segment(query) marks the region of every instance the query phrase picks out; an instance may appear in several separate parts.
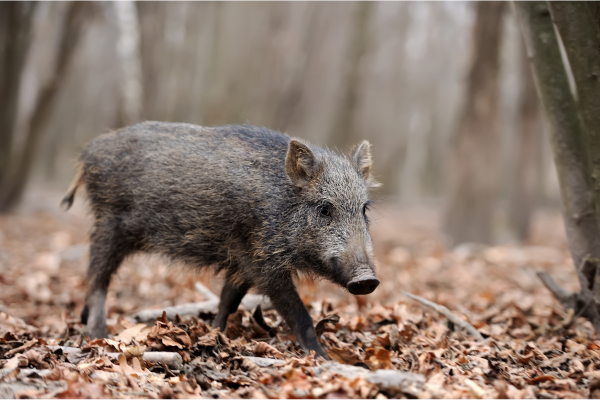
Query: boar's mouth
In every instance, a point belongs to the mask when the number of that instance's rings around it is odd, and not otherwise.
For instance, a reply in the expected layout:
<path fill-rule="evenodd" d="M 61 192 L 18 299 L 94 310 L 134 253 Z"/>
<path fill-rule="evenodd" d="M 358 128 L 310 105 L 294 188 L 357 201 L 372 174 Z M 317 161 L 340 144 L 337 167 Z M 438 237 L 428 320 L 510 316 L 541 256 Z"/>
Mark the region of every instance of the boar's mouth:
<path fill-rule="evenodd" d="M 362 277 L 351 281 L 347 284 L 347 288 L 350 293 L 354 295 L 364 295 L 372 293 L 376 289 L 380 283 L 378 279 L 373 276 L 368 276 L 366 277 Z"/>

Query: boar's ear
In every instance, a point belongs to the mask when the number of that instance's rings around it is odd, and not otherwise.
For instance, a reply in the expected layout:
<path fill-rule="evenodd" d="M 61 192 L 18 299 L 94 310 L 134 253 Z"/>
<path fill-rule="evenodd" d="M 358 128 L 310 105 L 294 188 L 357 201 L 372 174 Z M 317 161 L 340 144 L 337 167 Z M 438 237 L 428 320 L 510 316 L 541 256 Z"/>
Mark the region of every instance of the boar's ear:
<path fill-rule="evenodd" d="M 365 140 L 359 144 L 351 150 L 350 155 L 351 161 L 357 170 L 359 174 L 363 177 L 368 187 L 374 188 L 382 185 L 373 178 L 371 171 L 372 165 L 372 160 L 370 148 L 371 147 L 370 143 L 366 140 Z"/>
<path fill-rule="evenodd" d="M 296 139 L 291 139 L 289 145 L 285 162 L 285 168 L 288 176 L 293 184 L 298 187 L 303 187 L 317 175 L 320 164 L 312 150 L 304 143 Z"/>

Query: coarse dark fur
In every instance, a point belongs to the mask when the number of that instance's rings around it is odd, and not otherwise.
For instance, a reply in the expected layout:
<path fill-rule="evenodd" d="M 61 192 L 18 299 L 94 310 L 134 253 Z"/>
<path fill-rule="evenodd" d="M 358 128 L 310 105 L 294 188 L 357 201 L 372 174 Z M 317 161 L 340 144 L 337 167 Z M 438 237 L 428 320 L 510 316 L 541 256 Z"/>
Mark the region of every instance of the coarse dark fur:
<path fill-rule="evenodd" d="M 94 216 L 94 224 L 91 236 L 88 288 L 82 319 L 92 337 L 107 337 L 105 299 L 111 277 L 125 257 L 136 252 L 158 253 L 196 268 L 212 266 L 224 273 L 225 281 L 215 325 L 224 331 L 228 315 L 236 310 L 245 293 L 251 288 L 270 297 L 275 308 L 289 325 L 302 347 L 328 359 L 317 340 L 312 321 L 297 292 L 293 280 L 298 271 L 329 279 L 356 294 L 371 293 L 379 283 L 375 277 L 371 239 L 365 211 L 369 203 L 368 188 L 377 184 L 371 177 L 370 144 L 365 140 L 348 155 L 341 155 L 267 129 L 250 126 L 229 126 L 209 128 L 179 123 L 145 122 L 100 136 L 87 145 L 80 158 L 81 167 L 63 202 L 67 209 L 72 204 L 76 190 L 81 185 L 85 186 Z"/>

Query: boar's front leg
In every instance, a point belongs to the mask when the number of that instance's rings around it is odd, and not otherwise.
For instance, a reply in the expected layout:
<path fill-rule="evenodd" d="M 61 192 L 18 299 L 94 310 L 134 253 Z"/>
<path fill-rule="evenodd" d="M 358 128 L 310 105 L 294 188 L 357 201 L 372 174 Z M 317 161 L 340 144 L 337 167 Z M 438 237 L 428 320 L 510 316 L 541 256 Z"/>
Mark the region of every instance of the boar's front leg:
<path fill-rule="evenodd" d="M 213 328 L 220 328 L 221 332 L 224 332 L 226 328 L 228 316 L 236 311 L 243 298 L 247 292 L 248 288 L 247 285 L 243 285 L 237 286 L 227 280 L 222 290 L 217 315 L 213 323 Z"/>
<path fill-rule="evenodd" d="M 301 299 L 297 291 L 294 283 L 290 276 L 285 277 L 277 276 L 271 278 L 267 289 L 261 292 L 269 297 L 274 307 L 291 328 L 297 340 L 306 352 L 315 351 L 315 357 L 322 357 L 327 360 L 331 360 L 318 341 L 312 319 Z"/>

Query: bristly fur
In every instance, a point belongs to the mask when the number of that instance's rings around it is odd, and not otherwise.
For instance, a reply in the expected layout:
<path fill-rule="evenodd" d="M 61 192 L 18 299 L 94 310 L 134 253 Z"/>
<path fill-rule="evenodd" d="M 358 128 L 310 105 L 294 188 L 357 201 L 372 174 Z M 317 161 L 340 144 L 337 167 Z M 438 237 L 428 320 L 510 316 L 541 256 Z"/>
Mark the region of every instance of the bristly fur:
<path fill-rule="evenodd" d="M 313 334 L 312 323 L 295 289 L 292 279 L 297 272 L 323 277 L 345 287 L 351 280 L 374 275 L 372 244 L 364 211 L 369 203 L 368 188 L 378 186 L 372 178 L 370 144 L 365 140 L 344 156 L 267 129 L 244 125 L 209 128 L 177 123 L 145 122 L 100 136 L 87 145 L 80 158 L 82 167 L 62 203 L 69 208 L 79 185 L 85 186 L 95 220 L 91 236 L 90 261 L 86 306 L 83 313 L 92 336 L 106 336 L 104 300 L 111 277 L 125 257 L 136 252 L 157 253 L 195 268 L 214 266 L 225 274 L 226 281 L 216 325 L 224 329 L 228 314 L 236 309 L 245 292 L 251 288 L 270 297 L 275 307 L 289 324 L 304 347 L 325 355 Z"/>

